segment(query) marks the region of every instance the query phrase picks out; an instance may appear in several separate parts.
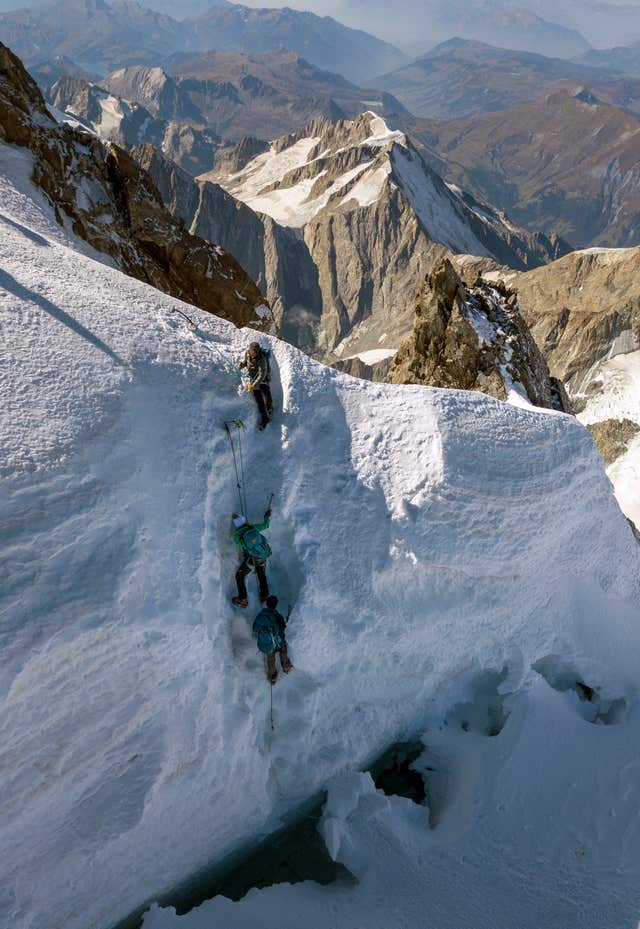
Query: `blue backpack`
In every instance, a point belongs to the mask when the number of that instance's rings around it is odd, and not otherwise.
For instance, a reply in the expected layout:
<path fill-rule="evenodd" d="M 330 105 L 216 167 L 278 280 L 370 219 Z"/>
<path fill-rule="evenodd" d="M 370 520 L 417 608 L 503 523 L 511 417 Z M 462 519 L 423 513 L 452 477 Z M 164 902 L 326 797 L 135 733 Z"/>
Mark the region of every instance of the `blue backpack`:
<path fill-rule="evenodd" d="M 279 631 L 276 620 L 269 611 L 263 610 L 256 618 L 254 622 L 254 632 L 256 636 L 259 651 L 265 654 L 270 654 L 280 649 L 283 644 L 283 639 Z"/>
<path fill-rule="evenodd" d="M 265 537 L 253 527 L 249 527 L 244 533 L 241 539 L 241 544 L 248 556 L 254 559 L 258 562 L 264 562 L 273 553 Z"/>
<path fill-rule="evenodd" d="M 281 636 L 274 629 L 263 627 L 259 627 L 257 635 L 257 643 L 259 651 L 265 654 L 269 654 L 280 649 L 283 643 Z"/>

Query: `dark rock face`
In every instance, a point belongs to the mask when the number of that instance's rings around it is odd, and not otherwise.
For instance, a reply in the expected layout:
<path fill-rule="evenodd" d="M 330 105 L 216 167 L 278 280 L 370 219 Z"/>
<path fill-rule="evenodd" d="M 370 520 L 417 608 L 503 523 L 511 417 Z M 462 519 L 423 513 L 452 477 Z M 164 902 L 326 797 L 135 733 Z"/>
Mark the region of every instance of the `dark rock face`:
<path fill-rule="evenodd" d="M 9 143 L 27 148 L 32 152 L 34 164 L 33 181 L 45 192 L 52 204 L 59 222 L 63 222 L 98 251 L 108 255 L 121 270 L 191 304 L 224 317 L 241 326 L 248 325 L 269 330 L 273 324 L 272 315 L 258 289 L 232 256 L 209 242 L 191 235 L 168 212 L 150 178 L 127 153 L 114 144 L 105 145 L 93 136 L 58 124 L 50 115 L 38 87 L 12 52 L 0 43 L 0 138 Z"/>
<path fill-rule="evenodd" d="M 571 412 L 570 404 L 561 386 L 550 377 L 548 368 L 519 311 L 516 293 L 501 285 L 491 286 L 479 279 L 474 287 L 466 287 L 449 260 L 444 258 L 426 278 L 418 296 L 413 334 L 401 345 L 390 371 L 389 380 L 393 383 L 410 383 L 455 389 L 478 390 L 503 400 L 513 391 L 536 406 Z"/>
<path fill-rule="evenodd" d="M 132 156 L 152 178 L 171 213 L 183 221 L 192 234 L 220 243 L 235 255 L 251 278 L 255 280 L 270 304 L 276 321 L 284 338 L 304 349 L 313 352 L 321 309 L 321 294 L 318 283 L 318 274 L 301 237 L 293 230 L 280 226 L 269 217 L 255 212 L 228 194 L 217 184 L 202 180 L 196 181 L 150 145 L 132 149 Z"/>

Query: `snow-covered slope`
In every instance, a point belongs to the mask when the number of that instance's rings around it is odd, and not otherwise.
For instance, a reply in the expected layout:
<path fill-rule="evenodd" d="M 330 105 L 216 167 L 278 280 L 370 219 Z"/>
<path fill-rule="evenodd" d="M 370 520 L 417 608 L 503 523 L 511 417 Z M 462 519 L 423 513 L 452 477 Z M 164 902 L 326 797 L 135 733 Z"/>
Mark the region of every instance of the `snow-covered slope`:
<path fill-rule="evenodd" d="M 320 366 L 290 346 L 272 339 L 275 399 L 282 412 L 266 434 L 253 433 L 253 403 L 239 388 L 231 364 L 256 334 L 190 308 L 200 326 L 194 334 L 174 310 L 185 305 L 92 259 L 56 222 L 43 197 L 28 184 L 25 153 L 0 145 L 0 327 L 9 353 L 0 366 L 1 507 L 0 594 L 0 912 L 10 929 L 105 929 L 205 865 L 252 842 L 334 778 L 325 830 L 330 848 L 361 880 L 356 887 L 274 889 L 185 918 L 184 926 L 338 926 L 627 928 L 638 915 L 639 783 L 637 775 L 640 554 L 587 432 L 573 418 L 521 410 L 478 394 L 365 383 Z M 293 609 L 288 635 L 295 671 L 274 689 L 275 733 L 268 728 L 268 687 L 247 622 L 258 606 L 253 586 L 249 617 L 230 608 L 236 557 L 228 516 L 237 505 L 235 477 L 222 421 L 240 415 L 247 423 L 244 445 L 250 517 L 259 517 L 273 491 L 271 586 Z M 375 794 L 370 781 L 354 772 L 392 741 L 426 732 L 441 778 L 430 791 L 432 812 Z M 597 700 L 581 704 L 570 685 L 579 678 L 598 690 Z M 171 911 L 155 911 L 147 925 L 175 925 Z M 487 739 L 487 716 L 497 714 L 502 732 Z"/>

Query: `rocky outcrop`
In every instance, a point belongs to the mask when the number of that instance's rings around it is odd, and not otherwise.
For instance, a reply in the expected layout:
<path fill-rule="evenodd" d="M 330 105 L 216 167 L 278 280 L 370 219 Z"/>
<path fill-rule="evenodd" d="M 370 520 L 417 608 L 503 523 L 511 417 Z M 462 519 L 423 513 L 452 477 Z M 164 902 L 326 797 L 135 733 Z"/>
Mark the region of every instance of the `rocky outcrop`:
<path fill-rule="evenodd" d="M 207 124 L 201 112 L 192 102 L 188 95 L 182 91 L 178 83 L 160 67 L 147 67 L 136 65 L 114 71 L 103 79 L 102 86 L 115 96 L 132 101 L 144 107 L 153 116 L 167 121 L 183 123 Z"/>
<path fill-rule="evenodd" d="M 598 448 L 604 459 L 606 466 L 610 465 L 624 454 L 628 450 L 630 443 L 640 432 L 640 424 L 628 419 L 609 419 L 597 423 L 589 424 L 587 427 L 590 431 Z"/>
<path fill-rule="evenodd" d="M 640 248 L 628 249 L 591 249 L 575 252 L 545 267 L 522 274 L 507 274 L 507 279 L 518 291 L 523 314 L 554 375 L 568 383 L 572 394 L 582 392 L 593 368 L 600 360 L 640 349 Z"/>
<path fill-rule="evenodd" d="M 450 261 L 445 259 L 428 275 L 418 295 L 413 334 L 400 347 L 389 373 L 391 383 L 418 384 L 455 389 L 478 390 L 503 400 L 515 393 L 533 405 L 571 412 L 569 402 L 561 386 L 550 377 L 548 368 L 518 309 L 517 295 L 502 285 L 492 286 L 480 280 L 471 289 L 465 286 Z"/>
<path fill-rule="evenodd" d="M 0 43 L 0 137 L 3 141 L 29 149 L 33 156 L 33 180 L 49 197 L 59 221 L 130 275 L 203 309 L 224 317 L 241 326 L 246 325 L 269 330 L 273 324 L 272 315 L 258 289 L 232 256 L 219 247 L 189 233 L 166 209 L 150 178 L 131 157 L 115 144 L 105 145 L 93 136 L 59 124 L 53 119 L 37 86 L 11 51 Z"/>

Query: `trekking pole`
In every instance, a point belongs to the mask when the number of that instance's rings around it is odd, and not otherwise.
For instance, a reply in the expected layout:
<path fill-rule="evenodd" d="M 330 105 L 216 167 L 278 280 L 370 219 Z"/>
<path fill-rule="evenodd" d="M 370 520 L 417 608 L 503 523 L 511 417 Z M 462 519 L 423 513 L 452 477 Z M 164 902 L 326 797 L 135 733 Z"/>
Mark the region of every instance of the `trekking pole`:
<path fill-rule="evenodd" d="M 197 323 L 190 317 L 186 313 L 174 307 L 171 311 L 173 313 L 177 313 L 185 319 L 194 329 L 198 329 Z"/>
<path fill-rule="evenodd" d="M 272 502 L 274 498 L 274 493 L 271 493 L 270 496 L 267 508 L 268 511 L 270 511 L 272 507 Z"/>

